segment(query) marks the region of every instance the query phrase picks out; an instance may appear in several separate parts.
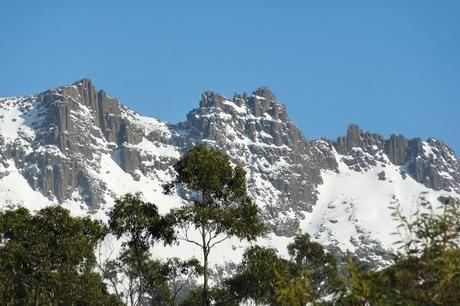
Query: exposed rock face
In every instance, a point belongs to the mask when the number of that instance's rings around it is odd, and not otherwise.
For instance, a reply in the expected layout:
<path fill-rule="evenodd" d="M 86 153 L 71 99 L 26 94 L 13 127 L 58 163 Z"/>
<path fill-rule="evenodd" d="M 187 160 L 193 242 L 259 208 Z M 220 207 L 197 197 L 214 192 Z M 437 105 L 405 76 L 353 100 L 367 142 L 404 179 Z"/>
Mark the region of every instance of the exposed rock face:
<path fill-rule="evenodd" d="M 21 99 L 17 102 L 19 107 L 29 109 L 24 111 L 25 120 L 24 125 L 31 130 L 30 134 L 23 133 L 4 153 L 9 156 L 13 156 L 16 164 L 32 187 L 47 196 L 54 197 L 60 201 L 70 198 L 75 191 L 82 193 L 88 205 L 96 209 L 104 200 L 102 196 L 103 183 L 94 181 L 88 169 L 98 169 L 100 153 L 108 150 L 105 144 L 101 143 L 101 139 L 118 144 L 126 143 L 135 144 L 142 140 L 142 135 L 135 127 L 131 127 L 127 109 L 114 99 L 107 96 L 103 91 L 97 92 L 90 80 L 81 80 L 71 86 L 67 86 L 47 91 L 36 96 Z M 124 166 L 129 167 L 133 163 L 128 159 L 124 159 Z"/>
<path fill-rule="evenodd" d="M 385 144 L 385 151 L 388 157 L 393 164 L 398 165 L 403 165 L 407 160 L 407 151 L 409 144 L 408 140 L 404 136 L 400 135 L 391 135 L 389 140 Z"/>
<path fill-rule="evenodd" d="M 384 158 L 382 154 L 382 150 L 384 145 L 384 141 L 382 136 L 372 133 L 364 132 L 356 125 L 350 125 L 347 131 L 347 137 L 339 137 L 336 142 L 333 143 L 335 150 L 342 155 L 347 157 L 342 159 L 349 167 L 357 171 L 364 171 L 376 165 L 378 161 L 383 162 Z"/>
<path fill-rule="evenodd" d="M 337 163 L 333 159 L 338 158 L 342 161 L 351 169 L 357 171 L 366 171 L 377 165 L 377 163 L 386 164 L 390 163 L 401 167 L 401 174 L 410 176 L 427 187 L 436 190 L 440 190 L 460 192 L 460 165 L 453 151 L 443 143 L 431 138 L 424 142 L 419 138 L 407 140 L 403 135 L 392 135 L 386 140 L 380 135 L 363 131 L 358 125 L 349 125 L 346 137 L 340 137 L 335 141 L 324 140 L 314 142 L 317 158 L 323 169 L 337 170 Z M 334 152 L 339 154 L 334 158 Z"/>
<path fill-rule="evenodd" d="M 436 190 L 442 190 L 460 192 L 460 168 L 458 160 L 451 149 L 441 142 L 431 138 L 424 142 L 419 139 L 411 140 L 408 148 L 407 159 L 405 164 L 409 174 L 429 188 Z"/>
<path fill-rule="evenodd" d="M 298 229 L 298 220 L 305 211 L 311 211 L 312 207 L 316 201 L 316 186 L 322 182 L 320 174 L 320 166 L 315 162 L 311 146 L 296 126 L 287 117 L 285 106 L 276 101 L 273 94 L 266 88 L 259 88 L 252 96 L 242 95 L 235 95 L 233 99 L 229 100 L 217 93 L 205 92 L 202 97 L 199 108 L 192 111 L 187 115 L 187 121 L 179 124 L 175 128 L 185 131 L 185 140 L 186 148 L 197 142 L 203 142 L 217 147 L 227 152 L 235 163 L 243 165 L 248 172 L 248 183 L 250 192 L 255 200 L 264 205 L 264 214 L 274 230 L 281 235 L 290 235 Z"/>
<path fill-rule="evenodd" d="M 186 121 L 176 124 L 165 124 L 160 121 L 143 117 L 129 110 L 102 90 L 98 91 L 89 80 L 82 80 L 71 85 L 49 90 L 36 96 L 0 100 L 0 113 L 17 114 L 18 128 L 15 135 L 9 136 L 0 132 L 0 171 L 11 160 L 33 189 L 60 202 L 79 196 L 91 209 L 96 209 L 114 196 L 103 179 L 103 168 L 104 158 L 108 158 L 136 181 L 154 180 L 160 184 L 169 180 L 174 175 L 172 166 L 182 153 L 198 142 L 204 143 L 221 149 L 229 154 L 234 163 L 243 165 L 247 171 L 248 188 L 253 199 L 262 207 L 265 220 L 278 235 L 292 236 L 298 229 L 299 223 L 312 209 L 318 198 L 318 186 L 322 184 L 322 171 L 331 170 L 340 173 L 339 163 L 357 172 L 366 172 L 378 165 L 399 165 L 402 176 L 408 175 L 431 189 L 460 192 L 460 165 L 452 150 L 437 140 L 407 139 L 400 135 L 393 135 L 387 140 L 377 134 L 362 131 L 356 124 L 350 126 L 345 137 L 340 137 L 335 141 L 324 139 L 309 142 L 288 116 L 285 106 L 277 101 L 273 93 L 265 87 L 255 90 L 252 95 L 236 93 L 231 100 L 214 92 L 204 92 L 197 108 L 187 114 Z M 382 181 L 387 179 L 384 171 L 377 176 Z M 0 172 L 0 179 L 8 173 Z"/>

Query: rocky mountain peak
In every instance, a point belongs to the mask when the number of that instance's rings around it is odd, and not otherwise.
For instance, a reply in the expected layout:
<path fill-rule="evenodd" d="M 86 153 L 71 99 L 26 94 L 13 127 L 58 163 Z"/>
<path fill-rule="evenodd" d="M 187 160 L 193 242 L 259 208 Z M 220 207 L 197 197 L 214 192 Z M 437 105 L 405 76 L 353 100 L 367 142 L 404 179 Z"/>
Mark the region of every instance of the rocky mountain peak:
<path fill-rule="evenodd" d="M 70 85 L 55 88 L 31 97 L 24 98 L 16 101 L 20 117 L 27 118 L 22 125 L 30 132 L 18 134 L 16 140 L 5 146 L 3 154 L 14 158 L 15 165 L 19 169 L 34 190 L 38 190 L 45 195 L 62 202 L 72 197 L 75 191 L 79 192 L 90 207 L 97 207 L 105 202 L 103 195 L 103 185 L 93 179 L 92 173 L 100 168 L 100 157 L 115 147 L 125 144 L 134 145 L 140 143 L 143 138 L 143 132 L 133 124 L 133 113 L 127 109 L 115 99 L 110 97 L 103 91 L 97 91 L 91 80 L 83 79 Z M 127 163 L 120 162 L 123 168 Z"/>
<path fill-rule="evenodd" d="M 413 189 L 438 195 L 435 191 L 460 193 L 460 163 L 451 149 L 441 142 L 432 138 L 424 141 L 419 138 L 409 139 L 401 135 L 392 135 L 387 139 L 380 135 L 365 131 L 356 124 L 349 125 L 345 135 L 334 140 L 323 139 L 309 142 L 298 128 L 289 118 L 285 106 L 279 102 L 268 88 L 262 87 L 254 91 L 252 95 L 235 94 L 231 100 L 218 93 L 207 91 L 202 94 L 198 107 L 188 113 L 185 122 L 169 124 L 134 113 L 104 91 L 98 90 L 90 80 L 82 79 L 68 86 L 59 87 L 30 97 L 0 99 L 0 197 L 4 195 L 2 187 L 14 171 L 34 194 L 44 195 L 48 202 L 71 203 L 97 211 L 103 210 L 105 205 L 110 205 L 115 197 L 127 192 L 142 194 L 161 203 L 176 205 L 183 200 L 180 194 L 172 200 L 163 198 L 161 185 L 174 177 L 173 165 L 183 152 L 198 142 L 219 148 L 229 155 L 233 163 L 242 165 L 247 172 L 248 190 L 253 200 L 260 205 L 265 220 L 277 236 L 292 236 L 319 204 L 321 215 L 317 220 L 326 220 L 312 230 L 332 237 L 341 230 L 327 230 L 343 222 L 359 223 L 355 216 L 355 205 L 361 196 L 362 188 L 347 180 L 350 176 L 364 184 L 385 190 L 385 199 L 378 200 L 387 208 L 386 198 L 395 200 L 400 190 L 405 190 L 401 201 L 414 201 Z M 349 212 L 349 219 L 337 220 Z M 357 189 L 351 194 L 347 194 L 349 187 Z M 363 232 L 360 226 L 356 231 L 360 236 Z M 334 213 L 343 208 L 346 212 Z M 335 194 L 342 200 L 338 203 Z"/>
<path fill-rule="evenodd" d="M 393 164 L 398 165 L 403 165 L 407 160 L 409 141 L 402 135 L 398 135 L 392 134 L 388 140 L 385 145 L 385 150 L 387 153 L 388 157 Z"/>
<path fill-rule="evenodd" d="M 267 87 L 260 87 L 254 91 L 253 94 L 254 95 L 260 97 L 262 97 L 266 99 L 271 101 L 275 101 L 276 100 L 274 95 L 271 90 Z"/>
<path fill-rule="evenodd" d="M 253 95 L 237 94 L 230 100 L 219 94 L 208 92 L 203 93 L 200 103 L 200 108 L 191 111 L 187 116 L 187 121 L 177 125 L 177 129 L 183 130 L 186 137 L 185 143 L 189 144 L 203 142 L 229 152 L 233 162 L 243 165 L 248 173 L 248 186 L 253 199 L 263 204 L 267 221 L 279 235 L 290 235 L 297 230 L 299 223 L 298 217 L 306 211 L 310 211 L 316 201 L 317 196 L 315 188 L 321 182 L 320 167 L 315 162 L 309 143 L 294 123 L 288 118 L 285 106 L 275 100 L 273 93 L 267 87 L 255 90 Z M 290 213 L 285 212 L 290 209 Z"/>
<path fill-rule="evenodd" d="M 419 138 L 408 139 L 402 135 L 391 135 L 389 140 L 378 134 L 363 131 L 357 124 L 350 124 L 345 137 L 338 137 L 336 141 L 324 140 L 314 142 L 318 160 L 326 168 L 338 171 L 337 164 L 334 160 L 333 149 L 338 153 L 341 161 L 354 171 L 365 172 L 379 165 L 390 164 L 401 167 L 400 171 L 403 176 L 409 175 L 417 181 L 434 190 L 460 191 L 460 163 L 452 150 L 442 142 L 433 138 L 424 141 Z"/>
<path fill-rule="evenodd" d="M 73 82 L 72 85 L 88 87 L 94 87 L 92 80 L 88 78 L 83 78 Z"/>
<path fill-rule="evenodd" d="M 210 91 L 206 91 L 202 93 L 202 95 L 199 106 L 203 108 L 211 108 L 209 107 L 223 108 L 223 105 L 224 101 L 227 101 L 227 97 L 226 99 L 223 95 Z"/>
<path fill-rule="evenodd" d="M 240 94 L 235 94 L 231 100 L 218 93 L 207 91 L 203 93 L 199 104 L 200 108 L 208 109 L 213 108 L 235 116 L 240 116 L 243 114 L 250 115 L 257 117 L 265 117 L 272 120 L 285 122 L 289 121 L 286 111 L 286 107 L 281 103 L 276 100 L 272 92 L 267 87 L 260 87 L 254 91 L 252 95 L 248 97 L 246 93 Z"/>
<path fill-rule="evenodd" d="M 363 131 L 358 125 L 354 124 L 350 124 L 345 137 L 338 137 L 337 141 L 334 144 L 336 149 L 338 153 L 346 155 L 353 152 L 356 148 L 360 148 L 371 154 L 375 153 L 383 148 L 383 137 L 377 134 L 372 133 Z"/>

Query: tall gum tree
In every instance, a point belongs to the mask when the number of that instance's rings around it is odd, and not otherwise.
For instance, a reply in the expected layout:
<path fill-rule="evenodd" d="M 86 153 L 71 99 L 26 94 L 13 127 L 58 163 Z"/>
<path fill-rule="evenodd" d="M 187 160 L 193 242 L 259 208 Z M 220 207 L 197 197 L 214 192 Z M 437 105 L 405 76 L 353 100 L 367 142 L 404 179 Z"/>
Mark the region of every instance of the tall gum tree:
<path fill-rule="evenodd" d="M 232 166 L 228 156 L 219 150 L 201 145 L 196 145 L 177 162 L 174 167 L 177 173 L 175 180 L 164 186 L 165 193 L 169 194 L 173 192 L 174 188 L 179 186 L 187 190 L 192 196 L 189 204 L 171 211 L 170 216 L 179 229 L 176 234 L 178 239 L 198 246 L 202 250 L 203 274 L 203 294 L 202 299 L 203 305 L 210 305 L 208 282 L 209 268 L 209 255 L 215 246 L 232 237 L 236 237 L 250 241 L 255 239 L 263 233 L 265 227 L 259 216 L 260 212 L 259 207 L 248 197 L 246 185 L 246 171 L 240 166 Z M 190 231 L 191 227 L 199 232 L 199 239 L 191 238 Z"/>

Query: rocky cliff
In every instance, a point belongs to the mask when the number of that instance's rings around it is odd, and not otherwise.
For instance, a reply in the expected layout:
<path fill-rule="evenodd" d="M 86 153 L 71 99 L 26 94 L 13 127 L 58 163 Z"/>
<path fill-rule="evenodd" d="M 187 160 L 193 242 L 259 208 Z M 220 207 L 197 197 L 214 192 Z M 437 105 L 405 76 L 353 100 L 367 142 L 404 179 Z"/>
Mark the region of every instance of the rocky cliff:
<path fill-rule="evenodd" d="M 92 212 L 103 211 L 112 205 L 114 198 L 124 192 L 135 192 L 145 197 L 178 205 L 183 201 L 179 195 L 171 201 L 161 197 L 161 185 L 173 177 L 172 165 L 192 144 L 203 143 L 217 147 L 229 154 L 234 163 L 243 165 L 246 169 L 250 194 L 261 207 L 266 221 L 277 236 L 292 236 L 297 230 L 310 228 L 304 224 L 313 224 L 312 217 L 325 199 L 331 175 L 362 178 L 371 175 L 376 182 L 401 182 L 391 188 L 399 189 L 414 183 L 414 203 L 418 201 L 420 192 L 427 192 L 435 196 L 460 193 L 460 163 L 452 150 L 439 140 L 406 139 L 403 135 L 393 135 L 386 139 L 378 134 L 366 132 L 356 125 L 350 125 L 345 136 L 334 140 L 308 140 L 288 117 L 286 106 L 280 103 L 268 88 L 259 88 L 251 94 L 236 94 L 230 99 L 213 92 L 204 92 L 197 108 L 189 112 L 183 122 L 171 124 L 142 116 L 130 110 L 102 90 L 97 90 L 90 80 L 85 79 L 68 86 L 58 87 L 33 96 L 0 99 L 0 181 L 6 187 L 21 179 L 26 181 L 35 198 L 43 197 L 43 202 L 78 206 L 82 211 Z M 0 189 L 0 199 L 11 206 L 24 204 L 15 187 Z M 311 229 L 320 236 L 327 231 L 327 225 L 335 224 L 331 218 Z M 395 192 L 381 201 L 388 204 L 398 200 Z M 346 187 L 337 186 L 343 195 L 348 193 Z M 351 203 L 356 202 L 354 195 L 349 197 Z"/>

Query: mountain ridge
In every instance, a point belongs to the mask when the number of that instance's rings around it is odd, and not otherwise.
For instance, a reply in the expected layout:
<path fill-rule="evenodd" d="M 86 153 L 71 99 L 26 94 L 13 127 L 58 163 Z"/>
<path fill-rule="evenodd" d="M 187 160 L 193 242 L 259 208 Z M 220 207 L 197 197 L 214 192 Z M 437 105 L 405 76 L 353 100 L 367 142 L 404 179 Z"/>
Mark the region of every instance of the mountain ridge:
<path fill-rule="evenodd" d="M 401 135 L 393 135 L 386 139 L 380 135 L 364 131 L 357 125 L 350 125 L 345 136 L 332 140 L 324 139 L 308 140 L 287 114 L 286 106 L 278 102 L 272 92 L 266 87 L 257 88 L 252 94 L 235 94 L 231 100 L 215 92 L 203 92 L 198 107 L 187 113 L 185 121 L 173 124 L 142 116 L 126 107 L 103 90 L 97 90 L 90 79 L 82 79 L 70 85 L 58 87 L 32 96 L 0 99 L 0 181 L 6 186 L 12 175 L 25 180 L 32 191 L 41 193 L 43 205 L 57 202 L 81 213 L 91 213 L 105 219 L 104 212 L 111 207 L 114 198 L 125 192 L 132 192 L 161 203 L 163 210 L 185 203 L 188 195 L 179 193 L 170 199 L 162 195 L 161 185 L 174 176 L 173 164 L 192 144 L 203 143 L 214 146 L 226 152 L 233 162 L 244 166 L 248 174 L 248 189 L 252 198 L 261 206 L 264 219 L 276 237 L 291 237 L 299 230 L 308 230 L 319 239 L 339 248 L 354 247 L 349 241 L 363 237 L 356 248 L 364 247 L 374 240 L 375 248 L 365 254 L 389 247 L 378 240 L 366 220 L 361 220 L 356 209 L 367 195 L 353 185 L 348 187 L 355 195 L 344 189 L 334 196 L 346 203 L 346 209 L 339 213 L 348 218 L 343 224 L 351 224 L 350 237 L 337 239 L 334 228 L 342 216 L 331 217 L 329 213 L 343 209 L 327 194 L 336 194 L 328 187 L 335 183 L 340 191 L 348 182 L 342 180 L 349 177 L 378 189 L 387 188 L 388 192 L 373 201 L 389 204 L 407 200 L 410 207 L 422 203 L 421 197 L 435 202 L 439 196 L 460 194 L 460 163 L 452 150 L 438 140 L 407 139 Z M 20 196 L 25 190 L 0 190 L 0 199 L 10 202 L 2 208 L 21 204 Z M 310 218 L 319 211 L 323 214 L 315 220 Z M 405 188 L 414 194 L 399 191 Z M 424 191 L 430 196 L 421 196 Z M 324 203 L 326 197 L 330 203 Z"/>

